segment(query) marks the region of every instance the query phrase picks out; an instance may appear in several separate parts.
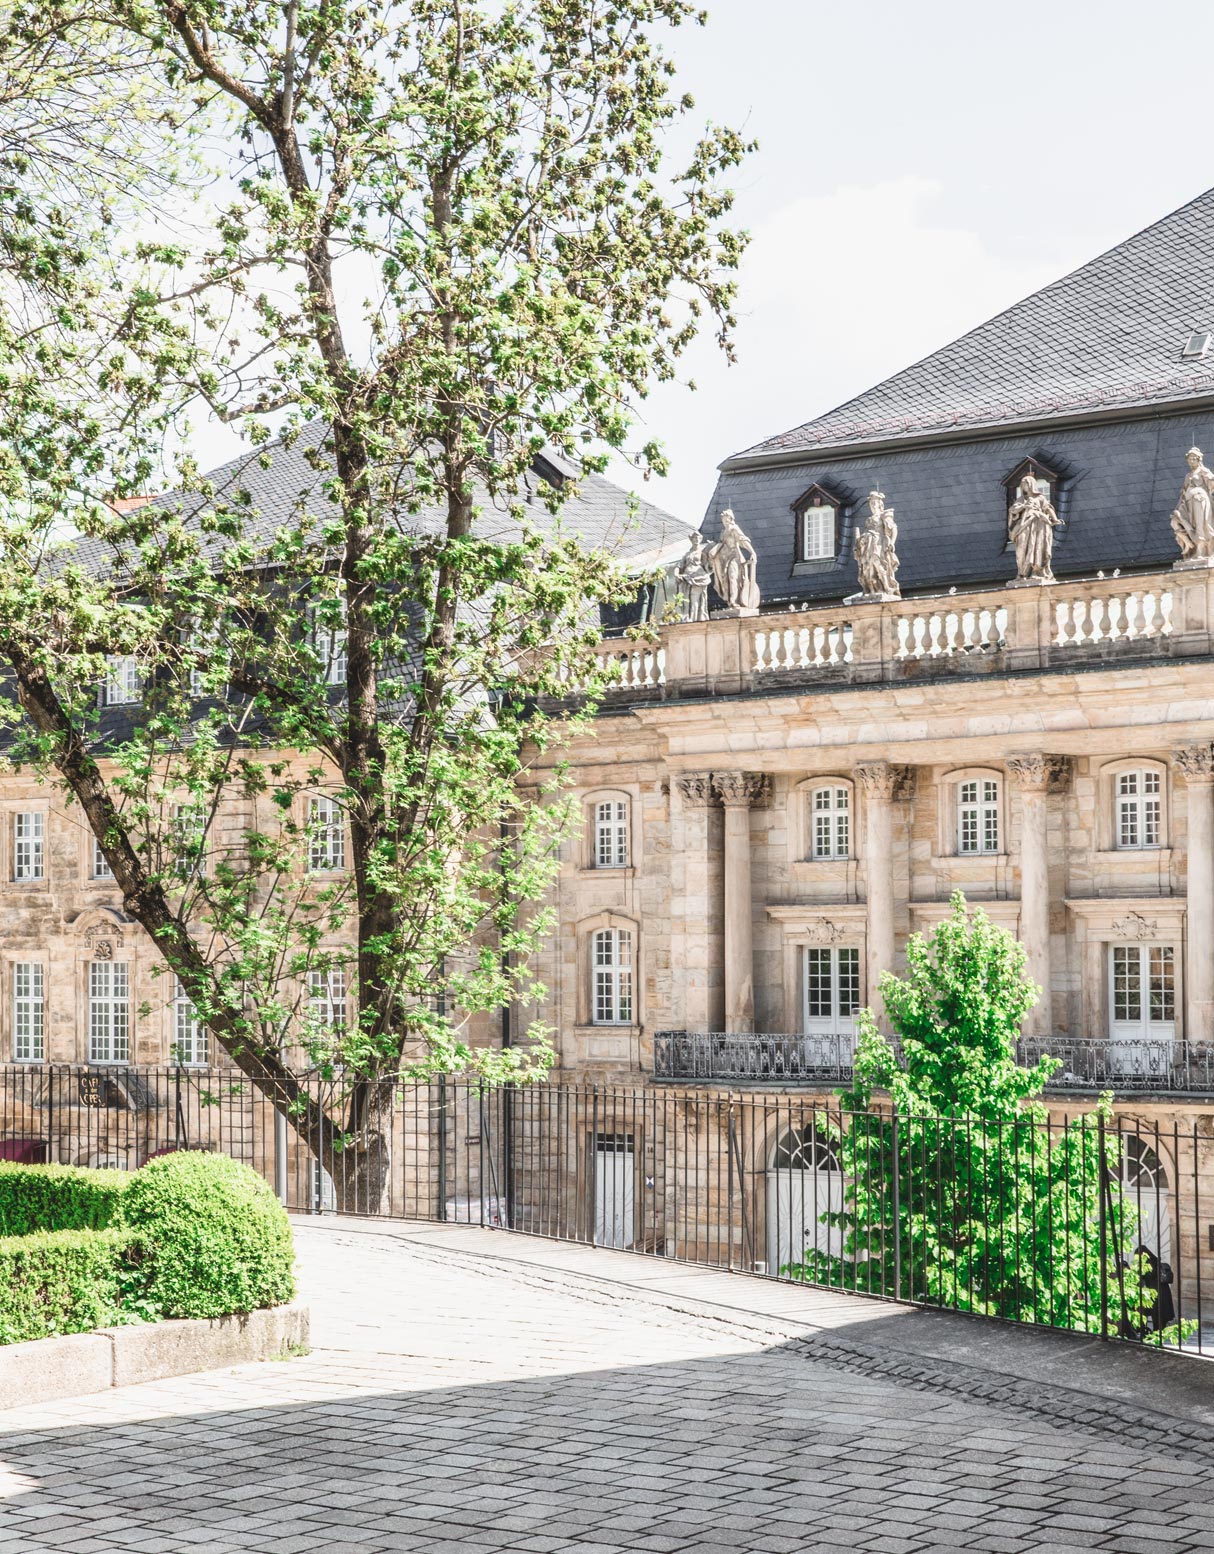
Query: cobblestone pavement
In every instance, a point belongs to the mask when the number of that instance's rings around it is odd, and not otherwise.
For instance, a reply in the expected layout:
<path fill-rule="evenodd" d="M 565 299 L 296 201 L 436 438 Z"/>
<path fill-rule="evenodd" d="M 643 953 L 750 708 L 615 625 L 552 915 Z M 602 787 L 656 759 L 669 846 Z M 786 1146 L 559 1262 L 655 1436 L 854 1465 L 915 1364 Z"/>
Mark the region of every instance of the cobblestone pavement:
<path fill-rule="evenodd" d="M 0 1412 L 0 1550 L 193 1554 L 424 1551 L 428 1554 L 677 1554 L 753 1554 L 854 1549 L 886 1554 L 966 1548 L 1000 1554 L 1099 1549 L 1141 1554 L 1214 1548 L 1214 1441 L 1200 1431 L 1181 1436 L 1147 1406 L 1103 1405 L 1088 1394 L 897 1356 L 897 1313 L 861 1302 L 791 1290 L 756 1312 L 713 1306 L 712 1274 L 675 1294 L 618 1283 L 621 1255 L 578 1251 L 571 1261 L 495 1232 L 387 1234 L 328 1224 L 299 1229 L 303 1291 L 314 1308 L 314 1351 L 307 1357 L 133 1387 L 68 1403 Z"/>

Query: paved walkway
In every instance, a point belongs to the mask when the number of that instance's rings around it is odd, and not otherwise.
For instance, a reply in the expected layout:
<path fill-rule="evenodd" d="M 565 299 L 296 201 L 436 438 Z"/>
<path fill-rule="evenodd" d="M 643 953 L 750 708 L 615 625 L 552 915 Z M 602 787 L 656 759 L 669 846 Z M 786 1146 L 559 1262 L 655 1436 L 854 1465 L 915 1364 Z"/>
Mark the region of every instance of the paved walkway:
<path fill-rule="evenodd" d="M 0 1412 L 0 1550 L 196 1554 L 424 1551 L 428 1554 L 678 1554 L 774 1554 L 803 1549 L 905 1554 L 958 1548 L 1003 1554 L 1096 1549 L 1138 1554 L 1214 1548 L 1214 1366 L 905 1313 L 893 1307 L 472 1229 L 379 1227 L 303 1221 L 298 1232 L 304 1293 L 312 1304 L 314 1349 L 308 1357 L 134 1387 L 69 1403 Z"/>

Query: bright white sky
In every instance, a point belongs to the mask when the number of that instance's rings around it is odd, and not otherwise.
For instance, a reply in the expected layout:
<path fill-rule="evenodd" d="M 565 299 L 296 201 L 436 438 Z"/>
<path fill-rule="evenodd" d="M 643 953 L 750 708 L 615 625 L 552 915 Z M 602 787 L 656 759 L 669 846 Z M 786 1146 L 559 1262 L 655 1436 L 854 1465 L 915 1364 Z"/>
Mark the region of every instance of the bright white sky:
<path fill-rule="evenodd" d="M 682 87 L 695 93 L 700 117 L 733 124 L 760 141 L 760 150 L 738 177 L 737 221 L 753 234 L 742 272 L 736 366 L 730 368 L 707 342 L 687 358 L 698 392 L 665 385 L 647 401 L 645 432 L 664 442 L 674 462 L 670 478 L 641 486 L 644 495 L 695 526 L 712 495 L 717 464 L 728 454 L 809 419 L 894 372 L 1214 185 L 1214 97 L 1205 75 L 1214 44 L 1214 9 L 1200 0 L 1021 0 L 1012 8 L 950 0 L 707 0 L 709 25 L 674 36 Z M 223 435 L 211 427 L 200 438 L 203 460 L 231 456 Z M 623 466 L 612 477 L 630 487 L 635 476 Z"/>

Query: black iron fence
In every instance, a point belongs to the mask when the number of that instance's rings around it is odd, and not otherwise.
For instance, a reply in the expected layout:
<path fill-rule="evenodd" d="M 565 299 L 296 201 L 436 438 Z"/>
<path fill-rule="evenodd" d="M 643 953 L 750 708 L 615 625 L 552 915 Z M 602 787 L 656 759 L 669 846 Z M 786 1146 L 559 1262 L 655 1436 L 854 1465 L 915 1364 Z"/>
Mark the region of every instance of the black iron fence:
<path fill-rule="evenodd" d="M 786 1034 L 661 1031 L 654 1036 L 654 1076 L 662 1080 L 830 1085 L 851 1082 L 854 1038 L 851 1034 Z M 1031 1066 L 1044 1056 L 1057 1057 L 1060 1065 L 1046 1088 L 1055 1092 L 1175 1093 L 1214 1096 L 1214 1043 L 1165 1038 L 1119 1039 L 1047 1036 L 1021 1038 L 1018 1055 L 1021 1062 Z"/>
<path fill-rule="evenodd" d="M 723 1096 L 670 1086 L 602 1087 L 549 1084 L 510 1090 L 453 1080 L 400 1088 L 380 1145 L 334 1126 L 351 1104 L 339 1080 L 307 1086 L 317 1130 L 287 1118 L 233 1069 L 9 1066 L 0 1068 L 0 1157 L 134 1168 L 169 1149 L 198 1148 L 226 1151 L 260 1171 L 291 1209 L 307 1212 L 351 1212 L 489 1226 L 875 1296 L 1208 1353 L 1214 1235 L 1214 1162 L 1200 1124 L 1085 1116 L 1022 1116 L 1009 1120 L 896 1115 L 885 1109 L 854 1116 L 813 1097 L 768 1094 Z"/>

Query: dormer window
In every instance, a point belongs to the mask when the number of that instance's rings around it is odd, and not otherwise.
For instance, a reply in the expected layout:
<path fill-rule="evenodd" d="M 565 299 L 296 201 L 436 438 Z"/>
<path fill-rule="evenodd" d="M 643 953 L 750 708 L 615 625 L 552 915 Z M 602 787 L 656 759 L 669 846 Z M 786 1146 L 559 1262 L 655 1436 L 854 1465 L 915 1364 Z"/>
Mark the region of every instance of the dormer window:
<path fill-rule="evenodd" d="M 796 523 L 796 561 L 801 562 L 833 561 L 838 553 L 840 503 L 820 486 L 814 485 L 792 505 Z"/>
<path fill-rule="evenodd" d="M 1031 456 L 1022 461 L 1004 480 L 1006 506 L 1009 510 L 1018 497 L 1021 486 L 1026 476 L 1033 479 L 1040 494 L 1056 507 L 1060 480 L 1058 473 Z"/>

